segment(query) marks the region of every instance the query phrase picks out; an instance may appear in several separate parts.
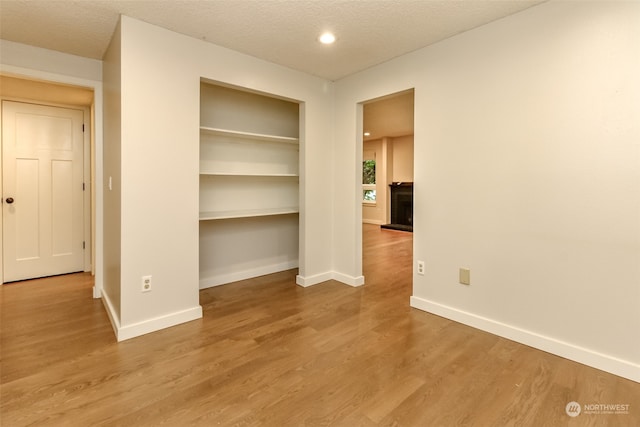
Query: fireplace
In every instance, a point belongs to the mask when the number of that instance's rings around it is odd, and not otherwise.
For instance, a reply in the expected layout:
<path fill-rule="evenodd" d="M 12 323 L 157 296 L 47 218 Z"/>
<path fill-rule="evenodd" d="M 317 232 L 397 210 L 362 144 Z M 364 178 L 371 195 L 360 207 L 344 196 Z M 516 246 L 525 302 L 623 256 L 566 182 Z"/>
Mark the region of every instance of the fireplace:
<path fill-rule="evenodd" d="M 391 223 L 380 226 L 383 228 L 413 232 L 413 183 L 395 182 L 390 184 L 391 198 Z"/>

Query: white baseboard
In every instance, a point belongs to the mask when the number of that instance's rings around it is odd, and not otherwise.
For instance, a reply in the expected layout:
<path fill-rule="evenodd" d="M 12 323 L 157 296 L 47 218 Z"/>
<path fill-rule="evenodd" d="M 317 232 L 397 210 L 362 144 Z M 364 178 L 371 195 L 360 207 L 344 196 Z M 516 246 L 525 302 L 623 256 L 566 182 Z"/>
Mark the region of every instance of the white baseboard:
<path fill-rule="evenodd" d="M 347 275 L 333 271 L 333 279 L 353 287 L 356 287 L 364 285 L 364 276 L 358 276 L 356 277 Z"/>
<path fill-rule="evenodd" d="M 117 338 L 118 335 L 118 331 L 120 327 L 119 320 L 119 316 L 118 316 L 108 295 L 106 292 L 101 292 L 101 298 L 106 311 L 113 329 Z"/>
<path fill-rule="evenodd" d="M 163 329 L 190 321 L 202 318 L 202 307 L 198 305 L 197 307 L 146 320 L 138 323 L 121 327 L 118 317 L 107 293 L 102 292 L 102 300 L 111 323 L 118 342 Z"/>
<path fill-rule="evenodd" d="M 384 222 L 380 220 L 366 219 L 362 219 L 362 223 L 368 224 L 379 225 L 383 225 L 384 223 Z"/>
<path fill-rule="evenodd" d="M 314 285 L 330 280 L 335 280 L 348 285 L 355 287 L 360 286 L 364 284 L 364 276 L 360 276 L 356 277 L 347 275 L 333 271 L 323 273 L 304 277 L 300 275 L 296 276 L 296 283 L 302 287 L 306 287 Z"/>
<path fill-rule="evenodd" d="M 307 287 L 315 285 L 333 279 L 332 272 L 324 272 L 326 273 L 317 274 L 312 276 L 308 276 L 304 277 L 300 275 L 296 275 L 296 284 L 303 287 Z"/>
<path fill-rule="evenodd" d="M 480 316 L 418 297 L 412 296 L 410 300 L 410 306 L 493 334 L 494 334 L 537 349 L 605 371 L 636 382 L 640 382 L 640 365 L 565 342 Z"/>
<path fill-rule="evenodd" d="M 263 266 L 247 270 L 239 271 L 221 275 L 203 278 L 199 282 L 199 289 L 205 289 L 211 287 L 218 286 L 238 281 L 278 272 L 291 269 L 298 267 L 298 260 Z"/>
<path fill-rule="evenodd" d="M 154 318 L 130 325 L 120 327 L 117 333 L 117 339 L 119 342 L 149 333 L 157 331 L 194 320 L 202 318 L 202 308 L 199 304 L 198 306 Z"/>

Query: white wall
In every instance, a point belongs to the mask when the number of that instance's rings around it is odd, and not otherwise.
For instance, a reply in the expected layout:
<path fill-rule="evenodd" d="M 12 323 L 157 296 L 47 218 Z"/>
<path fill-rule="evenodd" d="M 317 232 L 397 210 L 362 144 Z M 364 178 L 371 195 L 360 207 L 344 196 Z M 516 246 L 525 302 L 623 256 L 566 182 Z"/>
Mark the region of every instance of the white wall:
<path fill-rule="evenodd" d="M 336 165 L 335 206 L 334 251 L 340 260 L 338 269 L 353 277 L 361 274 L 358 208 L 356 186 L 362 146 L 357 136 L 358 102 L 415 86 L 415 194 L 414 259 L 426 261 L 426 275 L 414 277 L 412 305 L 638 381 L 640 372 L 640 143 L 640 4 L 629 2 L 548 2 L 339 81 L 336 85 Z M 471 268 L 471 287 L 458 284 L 458 268 Z"/>
<path fill-rule="evenodd" d="M 104 256 L 104 270 L 103 300 L 117 332 L 120 324 L 121 308 L 121 193 L 122 189 L 121 170 L 122 124 L 121 118 L 122 106 L 121 80 L 122 76 L 120 26 L 119 23 L 103 58 L 104 118 L 104 146 L 103 153 L 105 184 L 103 189 L 104 223 L 105 237 L 103 250 Z"/>
<path fill-rule="evenodd" d="M 39 71 L 56 75 L 72 77 L 78 79 L 97 81 L 102 81 L 102 65 L 101 61 L 77 56 L 5 40 L 0 40 L 0 58 L 4 66 L 18 67 L 26 70 Z M 9 69 L 3 69 L 3 71 L 12 71 Z"/>
<path fill-rule="evenodd" d="M 121 306 L 118 339 L 124 339 L 200 317 L 198 288 L 199 108 L 200 79 L 204 78 L 301 101 L 305 118 L 301 124 L 301 179 L 300 283 L 304 285 L 314 284 L 332 275 L 331 242 L 330 187 L 326 185 L 327 169 L 331 163 L 331 119 L 332 85 L 328 82 L 126 17 L 121 18 L 121 252 Z M 153 291 L 141 293 L 141 277 L 145 275 L 153 275 Z"/>
<path fill-rule="evenodd" d="M 414 152 L 413 135 L 404 136 L 393 138 L 392 144 L 393 150 L 393 164 L 392 168 L 393 182 L 413 182 L 414 174 Z"/>

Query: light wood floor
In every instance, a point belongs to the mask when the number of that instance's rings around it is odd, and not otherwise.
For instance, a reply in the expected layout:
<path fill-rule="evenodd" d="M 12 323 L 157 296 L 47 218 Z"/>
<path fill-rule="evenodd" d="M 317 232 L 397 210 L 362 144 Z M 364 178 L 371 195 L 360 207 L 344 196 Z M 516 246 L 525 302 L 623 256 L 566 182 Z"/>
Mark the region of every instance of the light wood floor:
<path fill-rule="evenodd" d="M 411 292 L 412 234 L 365 226 L 364 242 L 366 286 L 356 289 L 332 281 L 305 289 L 294 285 L 294 270 L 202 291 L 203 319 L 117 344 L 101 302 L 91 299 L 92 278 L 84 273 L 0 286 L 1 324 L 1 357 L 0 422 L 1 426 L 45 425 L 94 426 L 98 425 L 307 426 L 640 426 L 640 384 L 638 384 L 408 307 Z M 565 415 L 565 405 L 572 400 L 584 404 L 630 404 L 628 415 Z"/>

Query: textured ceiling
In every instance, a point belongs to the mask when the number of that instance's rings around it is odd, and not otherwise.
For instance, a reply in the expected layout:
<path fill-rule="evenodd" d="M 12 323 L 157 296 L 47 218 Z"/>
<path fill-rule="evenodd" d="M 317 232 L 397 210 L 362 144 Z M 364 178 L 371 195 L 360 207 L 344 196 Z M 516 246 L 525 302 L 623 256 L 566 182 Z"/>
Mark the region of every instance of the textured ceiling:
<path fill-rule="evenodd" d="M 454 35 L 517 12 L 542 2 L 538 0 L 234 0 L 157 0 L 153 1 L 59 0 L 0 0 L 0 38 L 86 57 L 101 59 L 116 25 L 119 13 L 247 54 L 331 80 L 335 80 Z M 334 31 L 338 41 L 332 46 L 322 45 L 315 39 L 324 30 Z"/>

